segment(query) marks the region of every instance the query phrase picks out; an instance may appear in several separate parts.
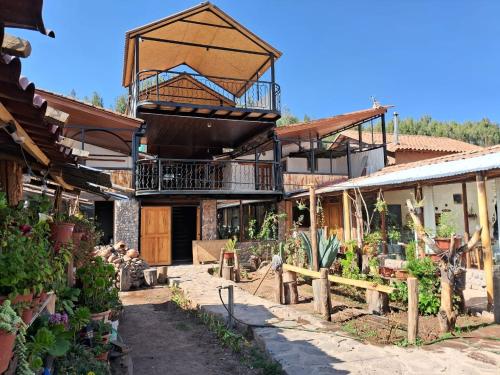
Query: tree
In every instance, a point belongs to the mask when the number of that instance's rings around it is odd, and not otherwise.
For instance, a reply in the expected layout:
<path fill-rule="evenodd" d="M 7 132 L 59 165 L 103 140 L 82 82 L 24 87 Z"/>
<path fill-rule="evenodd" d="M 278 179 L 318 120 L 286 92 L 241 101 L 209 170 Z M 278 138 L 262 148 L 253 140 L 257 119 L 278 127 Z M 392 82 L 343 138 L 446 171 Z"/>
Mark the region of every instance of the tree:
<path fill-rule="evenodd" d="M 127 96 L 126 94 L 122 94 L 115 99 L 114 110 L 117 112 L 124 114 L 127 112 Z"/>
<path fill-rule="evenodd" d="M 94 91 L 91 98 L 88 98 L 86 95 L 83 100 L 95 106 L 102 107 L 104 107 L 104 102 L 102 96 L 96 91 Z"/>
<path fill-rule="evenodd" d="M 300 122 L 298 118 L 298 117 L 293 114 L 292 113 L 288 107 L 284 107 L 282 111 L 282 113 L 281 117 L 277 122 L 277 126 L 283 126 L 298 123 Z"/>
<path fill-rule="evenodd" d="M 469 143 L 481 146 L 488 146 L 495 145 L 500 143 L 500 129 L 499 124 L 493 122 L 487 118 L 477 121 L 466 121 L 462 123 L 454 121 L 440 121 L 433 119 L 428 114 L 419 119 L 407 118 L 399 120 L 398 130 L 400 134 L 421 135 L 442 137 L 446 137 L 463 141 Z M 387 132 L 393 132 L 393 122 L 388 122 L 386 129 Z M 380 123 L 373 127 L 377 131 L 381 130 Z"/>

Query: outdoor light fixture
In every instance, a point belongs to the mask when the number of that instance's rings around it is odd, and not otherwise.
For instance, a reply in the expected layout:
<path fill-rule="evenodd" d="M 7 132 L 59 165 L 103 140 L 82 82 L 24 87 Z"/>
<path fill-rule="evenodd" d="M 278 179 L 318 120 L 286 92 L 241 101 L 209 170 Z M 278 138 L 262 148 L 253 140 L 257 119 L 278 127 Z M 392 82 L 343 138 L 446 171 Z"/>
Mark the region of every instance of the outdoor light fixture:
<path fill-rule="evenodd" d="M 23 178 L 23 183 L 25 183 L 27 184 L 31 182 L 32 176 L 32 171 L 30 167 L 28 165 L 28 168 L 27 173 L 23 174 L 22 180 Z"/>
<path fill-rule="evenodd" d="M 208 122 L 207 125 L 208 128 L 211 128 L 212 127 L 212 123 L 210 122 Z"/>

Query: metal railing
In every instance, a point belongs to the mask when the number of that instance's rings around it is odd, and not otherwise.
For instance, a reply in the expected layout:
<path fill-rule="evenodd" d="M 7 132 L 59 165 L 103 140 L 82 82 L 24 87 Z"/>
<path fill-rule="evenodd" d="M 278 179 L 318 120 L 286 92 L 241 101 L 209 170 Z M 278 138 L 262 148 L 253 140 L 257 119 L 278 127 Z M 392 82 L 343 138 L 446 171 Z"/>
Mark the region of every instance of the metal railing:
<path fill-rule="evenodd" d="M 254 110 L 274 112 L 279 112 L 281 104 L 280 99 L 280 86 L 274 82 L 254 80 L 245 80 L 202 75 L 177 71 L 145 70 L 138 73 L 133 92 L 133 102 L 136 106 L 143 102 L 186 104 L 190 106 L 198 106 L 216 109 L 220 108 L 231 109 L 237 108 L 249 111 Z"/>
<path fill-rule="evenodd" d="M 156 193 L 172 193 L 203 192 L 207 193 L 216 192 L 233 193 L 250 192 L 254 193 L 279 191 L 279 181 L 277 184 L 275 172 L 279 166 L 273 161 L 212 160 L 167 159 L 159 158 L 149 160 L 138 160 L 136 166 L 136 190 L 138 194 Z"/>

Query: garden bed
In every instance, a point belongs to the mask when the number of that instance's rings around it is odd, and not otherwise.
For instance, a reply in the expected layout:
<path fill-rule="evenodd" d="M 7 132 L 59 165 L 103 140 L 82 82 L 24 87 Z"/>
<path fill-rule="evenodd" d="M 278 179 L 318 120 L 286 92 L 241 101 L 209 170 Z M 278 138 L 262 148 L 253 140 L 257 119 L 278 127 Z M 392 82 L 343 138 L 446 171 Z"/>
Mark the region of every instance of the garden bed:
<path fill-rule="evenodd" d="M 366 314 L 365 291 L 366 290 L 332 283 L 331 292 L 333 311 L 332 322 L 324 325 L 333 330 L 341 330 L 361 340 L 376 344 L 395 344 L 404 345 L 407 337 L 406 326 L 408 320 L 404 305 L 397 303 L 390 303 L 391 312 L 383 316 Z M 435 316 L 419 316 L 419 336 L 422 343 L 430 343 L 440 338 L 439 325 Z M 298 310 L 313 314 L 313 292 L 310 283 L 300 279 L 298 284 L 299 304 L 292 306 Z M 456 334 L 471 331 L 490 322 L 485 318 L 466 315 L 460 315 L 457 320 Z M 253 294 L 264 274 L 267 267 L 258 271 L 248 273 L 237 286 Z M 275 284 L 274 275 L 271 270 L 258 289 L 256 295 L 269 300 L 274 300 L 274 290 Z"/>

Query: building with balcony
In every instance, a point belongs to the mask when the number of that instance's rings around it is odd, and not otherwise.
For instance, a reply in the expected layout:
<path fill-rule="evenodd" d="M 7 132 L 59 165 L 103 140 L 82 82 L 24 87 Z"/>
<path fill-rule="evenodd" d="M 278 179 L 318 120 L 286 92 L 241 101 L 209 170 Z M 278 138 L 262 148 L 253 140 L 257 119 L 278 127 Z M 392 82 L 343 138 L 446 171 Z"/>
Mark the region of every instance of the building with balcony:
<path fill-rule="evenodd" d="M 140 227 L 137 234 L 142 255 L 151 264 L 164 264 L 191 259 L 192 240 L 208 240 L 217 238 L 217 200 L 263 200 L 275 202 L 282 197 L 280 143 L 274 132 L 276 122 L 280 117 L 280 88 L 275 79 L 275 63 L 281 53 L 214 5 L 209 3 L 203 3 L 193 8 L 137 28 L 126 33 L 124 61 L 123 84 L 129 91 L 129 114 L 144 120 L 144 127 L 133 136 L 132 148 L 133 152 L 135 202 L 129 208 L 140 211 Z M 263 150 L 273 150 L 271 158 L 262 157 Z"/>

